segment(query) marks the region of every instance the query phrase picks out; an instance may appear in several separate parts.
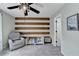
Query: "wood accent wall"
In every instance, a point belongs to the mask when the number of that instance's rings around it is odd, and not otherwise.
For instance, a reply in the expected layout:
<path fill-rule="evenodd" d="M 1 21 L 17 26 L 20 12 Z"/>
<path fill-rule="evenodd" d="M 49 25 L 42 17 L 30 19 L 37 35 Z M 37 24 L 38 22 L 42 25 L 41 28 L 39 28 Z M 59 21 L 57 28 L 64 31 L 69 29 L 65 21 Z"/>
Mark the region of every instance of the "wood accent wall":
<path fill-rule="evenodd" d="M 49 33 L 50 27 L 50 19 L 48 18 L 26 18 L 20 17 L 16 17 L 15 20 L 15 29 L 16 31 L 21 33 L 22 36 L 26 37 L 31 36 L 35 36 L 33 37 L 38 36 L 49 36 L 50 32 Z"/>

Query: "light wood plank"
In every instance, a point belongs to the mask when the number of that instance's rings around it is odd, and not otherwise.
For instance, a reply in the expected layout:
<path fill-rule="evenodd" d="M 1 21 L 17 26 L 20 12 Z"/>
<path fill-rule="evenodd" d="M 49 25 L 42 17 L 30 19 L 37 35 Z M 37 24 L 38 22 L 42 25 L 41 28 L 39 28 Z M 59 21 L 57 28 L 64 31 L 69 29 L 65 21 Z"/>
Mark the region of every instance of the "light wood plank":
<path fill-rule="evenodd" d="M 35 22 L 44 23 L 48 22 L 49 23 L 51 22 L 48 20 L 15 20 L 15 22 L 29 22 L 27 23 L 33 22 L 31 23 Z"/>
<path fill-rule="evenodd" d="M 48 25 L 15 25 L 15 27 L 51 27 Z"/>
<path fill-rule="evenodd" d="M 30 22 L 31 23 L 23 22 L 16 22 L 15 25 L 49 25 L 49 23 L 48 22 L 44 23 L 34 22 L 36 23 L 32 22 L 34 23 Z"/>
<path fill-rule="evenodd" d="M 41 35 L 43 34 L 39 35 L 35 34 L 37 35 L 20 35 L 23 37 L 42 37 L 46 36 L 46 37 L 51 35 Z"/>
<path fill-rule="evenodd" d="M 49 30 L 15 30 L 18 32 L 49 32 Z"/>

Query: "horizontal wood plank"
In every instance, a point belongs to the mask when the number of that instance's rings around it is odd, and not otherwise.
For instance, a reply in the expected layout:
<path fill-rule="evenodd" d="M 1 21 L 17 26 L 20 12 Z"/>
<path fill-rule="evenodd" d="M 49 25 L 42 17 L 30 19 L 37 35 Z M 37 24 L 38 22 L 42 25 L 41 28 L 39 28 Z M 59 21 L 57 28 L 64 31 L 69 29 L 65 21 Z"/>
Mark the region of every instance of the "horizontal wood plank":
<path fill-rule="evenodd" d="M 15 25 L 15 27 L 33 27 L 31 28 L 36 27 L 51 27 L 48 25 L 33 25 L 35 26 L 31 25 Z"/>
<path fill-rule="evenodd" d="M 25 35 L 30 34 L 34 34 L 32 35 L 37 34 L 45 34 L 43 35 L 47 34 L 50 34 L 50 32 L 20 32 L 20 34 L 24 35 L 27 34 Z"/>
<path fill-rule="evenodd" d="M 29 23 L 27 22 L 16 22 L 15 25 L 49 25 L 49 22 L 40 23 L 38 22 L 32 22 L 34 23 L 30 22 Z"/>
<path fill-rule="evenodd" d="M 15 20 L 49 20 L 49 18 L 36 18 L 38 17 L 35 18 L 31 17 L 29 18 L 25 17 L 27 18 L 21 17 L 16 17 Z"/>
<path fill-rule="evenodd" d="M 39 35 L 35 34 L 37 35 L 33 34 L 35 35 L 20 35 L 23 37 L 46 37 L 51 36 L 49 34 L 45 35 L 41 34 Z"/>
<path fill-rule="evenodd" d="M 16 30 L 49 30 L 49 27 L 15 27 Z"/>
<path fill-rule="evenodd" d="M 49 30 L 15 30 L 18 32 L 49 32 Z"/>

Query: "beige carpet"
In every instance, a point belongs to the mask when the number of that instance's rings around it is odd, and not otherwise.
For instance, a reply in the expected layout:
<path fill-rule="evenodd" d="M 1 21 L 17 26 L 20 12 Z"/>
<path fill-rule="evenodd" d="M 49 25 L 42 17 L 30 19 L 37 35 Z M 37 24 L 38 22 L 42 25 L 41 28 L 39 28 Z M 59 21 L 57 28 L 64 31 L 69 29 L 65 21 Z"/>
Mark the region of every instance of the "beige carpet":
<path fill-rule="evenodd" d="M 61 52 L 60 47 L 56 47 L 51 44 L 47 44 L 45 45 L 27 45 L 23 47 L 13 51 L 8 50 L 4 50 L 4 51 L 0 53 L 0 55 L 5 56 L 62 56 Z"/>

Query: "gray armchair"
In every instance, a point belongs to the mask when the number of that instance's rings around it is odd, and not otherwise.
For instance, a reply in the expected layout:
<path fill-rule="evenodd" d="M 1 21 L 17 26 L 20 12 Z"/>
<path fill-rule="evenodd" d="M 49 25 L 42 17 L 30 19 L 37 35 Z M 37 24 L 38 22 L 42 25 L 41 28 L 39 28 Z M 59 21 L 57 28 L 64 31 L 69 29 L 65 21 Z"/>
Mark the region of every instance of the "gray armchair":
<path fill-rule="evenodd" d="M 10 50 L 13 50 L 21 47 L 24 46 L 24 37 L 23 39 L 20 35 L 20 33 L 15 32 L 11 32 L 9 35 L 9 41 L 8 39 L 9 45 Z"/>

